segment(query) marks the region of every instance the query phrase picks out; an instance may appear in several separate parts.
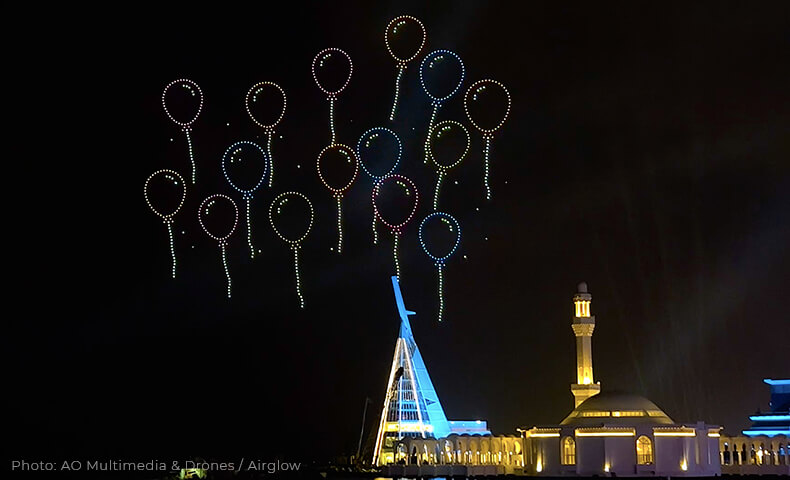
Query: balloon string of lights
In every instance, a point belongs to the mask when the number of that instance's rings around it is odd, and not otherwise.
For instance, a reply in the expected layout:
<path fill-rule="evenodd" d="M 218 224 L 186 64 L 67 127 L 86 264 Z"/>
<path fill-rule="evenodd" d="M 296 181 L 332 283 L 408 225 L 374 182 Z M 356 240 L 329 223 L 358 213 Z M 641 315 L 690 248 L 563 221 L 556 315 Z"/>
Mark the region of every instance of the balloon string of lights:
<path fill-rule="evenodd" d="M 319 177 L 321 181 L 330 191 L 336 199 L 337 211 L 338 243 L 338 253 L 342 253 L 342 242 L 343 238 L 342 225 L 342 198 L 345 192 L 350 188 L 358 174 L 359 168 L 359 160 L 354 150 L 347 146 L 340 144 L 331 144 L 323 149 L 318 156 L 316 165 Z M 354 170 L 347 184 L 339 187 L 331 185 L 323 175 L 321 160 L 329 151 L 336 151 L 345 157 L 346 161 L 353 164 Z"/>
<path fill-rule="evenodd" d="M 394 98 L 389 119 L 390 121 L 394 121 L 395 116 L 398 104 L 401 78 L 405 69 L 405 64 L 398 64 L 398 72 L 396 76 L 395 85 Z"/>
<path fill-rule="evenodd" d="M 398 72 L 395 83 L 395 88 L 394 101 L 389 120 L 393 122 L 396 113 L 399 96 L 400 84 L 401 78 L 407 63 L 417 57 L 426 43 L 427 36 L 425 28 L 421 21 L 414 17 L 407 15 L 403 15 L 395 18 L 390 21 L 385 31 L 385 44 L 388 51 L 398 64 Z M 390 44 L 390 34 L 396 35 L 399 29 L 409 23 L 413 23 L 417 24 L 421 31 L 422 35 L 421 43 L 411 56 L 405 58 L 397 56 Z"/>
<path fill-rule="evenodd" d="M 221 257 L 227 280 L 227 297 L 231 298 L 231 279 L 226 256 L 225 249 L 227 244 L 227 240 L 235 230 L 238 222 L 238 208 L 233 200 L 228 196 L 221 194 L 215 194 L 206 198 L 201 204 L 198 210 L 198 218 L 201 226 L 208 236 L 217 241 L 221 251 Z M 211 208 L 220 199 L 226 200 L 230 203 L 234 210 L 234 218 L 232 226 L 226 235 L 222 236 L 217 236 L 210 231 L 203 220 L 203 214 L 208 215 Z"/>
<path fill-rule="evenodd" d="M 421 223 L 418 232 L 418 237 L 421 245 L 426 254 L 434 261 L 438 271 L 438 292 L 439 298 L 438 321 L 442 322 L 444 309 L 444 270 L 446 261 L 457 249 L 460 242 L 461 233 L 460 226 L 455 218 L 448 214 L 443 212 L 434 212 L 427 216 Z M 455 233 L 455 243 L 449 252 L 442 256 L 437 256 L 431 252 L 425 238 L 425 227 L 427 222 L 433 221 L 438 218 L 450 231 Z"/>
<path fill-rule="evenodd" d="M 162 95 L 162 104 L 166 114 L 173 122 L 180 126 L 185 133 L 187 141 L 189 157 L 192 169 L 192 183 L 196 184 L 196 166 L 194 158 L 193 149 L 190 134 L 191 126 L 200 114 L 203 104 L 203 96 L 202 91 L 198 85 L 193 81 L 188 79 L 178 79 L 169 83 L 165 88 Z M 198 97 L 199 103 L 193 118 L 184 121 L 175 118 L 168 109 L 166 101 L 168 90 L 177 85 L 188 91 L 192 97 Z"/>
<path fill-rule="evenodd" d="M 490 153 L 490 148 L 491 140 L 493 136 L 492 134 L 487 134 L 483 136 L 484 140 L 484 183 L 486 194 L 486 200 L 491 200 L 491 191 L 489 179 L 489 173 L 490 169 L 489 165 Z"/>
<path fill-rule="evenodd" d="M 491 191 L 489 183 L 490 144 L 493 138 L 494 133 L 502 127 L 509 115 L 511 108 L 511 97 L 509 92 L 505 86 L 500 82 L 492 79 L 484 79 L 471 84 L 464 97 L 464 107 L 466 114 L 469 119 L 471 124 L 481 132 L 484 140 L 484 181 L 486 193 L 486 200 L 491 200 Z M 504 93 L 507 101 L 507 106 L 504 115 L 497 125 L 490 128 L 485 128 L 476 122 L 469 108 L 469 103 L 473 101 L 478 101 L 478 95 L 482 94 L 488 88 L 494 89 L 499 88 Z"/>
<path fill-rule="evenodd" d="M 394 263 L 396 271 L 396 276 L 399 281 L 400 279 L 400 266 L 398 254 L 398 241 L 400 234 L 396 229 L 393 233 L 394 238 L 393 245 L 393 253 Z"/>
<path fill-rule="evenodd" d="M 342 253 L 343 236 L 342 227 L 342 195 L 335 195 L 337 211 L 338 240 L 337 248 L 337 252 Z"/>
<path fill-rule="evenodd" d="M 163 222 L 166 224 L 168 233 L 170 250 L 172 262 L 172 278 L 176 278 L 176 258 L 174 246 L 174 238 L 172 228 L 172 223 L 174 222 L 170 219 Z"/>
<path fill-rule="evenodd" d="M 188 154 L 190 161 L 191 166 L 192 182 L 193 186 L 196 182 L 196 166 L 193 151 L 193 147 L 190 134 L 191 128 L 187 126 L 188 127 L 184 127 L 184 130 L 186 137 L 188 149 Z"/>
<path fill-rule="evenodd" d="M 303 309 L 305 305 L 304 298 L 301 289 L 301 282 L 299 266 L 299 245 L 297 244 L 292 245 L 292 249 L 294 256 L 294 264 L 295 276 L 296 292 L 299 300 L 300 306 Z"/>
<path fill-rule="evenodd" d="M 221 256 L 224 269 L 227 281 L 227 294 L 228 298 L 231 298 L 231 278 L 227 261 L 226 254 L 226 242 L 220 242 Z"/>
<path fill-rule="evenodd" d="M 444 263 L 437 263 L 438 279 L 438 292 L 439 302 L 438 317 L 438 321 L 441 322 L 443 318 L 444 304 L 443 281 L 443 275 Z"/>
<path fill-rule="evenodd" d="M 376 225 L 376 216 L 374 212 L 372 223 L 373 240 L 373 244 L 376 245 L 378 242 L 378 235 Z"/>
<path fill-rule="evenodd" d="M 269 161 L 269 178 L 268 185 L 271 189 L 273 182 L 273 171 L 274 165 L 272 153 L 272 140 L 274 133 L 274 129 L 267 129 L 266 134 L 267 135 L 266 150 Z"/>
<path fill-rule="evenodd" d="M 335 144 L 336 135 L 335 128 L 334 115 L 335 97 L 330 95 L 329 100 L 329 121 L 331 136 L 330 144 Z"/>
<path fill-rule="evenodd" d="M 253 245 L 251 231 L 251 217 L 250 213 L 251 209 L 251 203 L 252 195 L 245 195 L 244 197 L 246 205 L 246 215 L 247 237 L 247 242 L 250 249 L 250 256 L 253 260 L 255 255 L 255 250 Z"/>
<path fill-rule="evenodd" d="M 299 259 L 298 252 L 302 242 L 307 236 L 312 226 L 314 218 L 314 210 L 311 202 L 306 196 L 298 192 L 290 191 L 282 193 L 275 198 L 270 205 L 269 212 L 269 218 L 273 229 L 278 237 L 290 246 L 294 253 L 294 265 L 296 288 L 297 295 L 300 303 L 300 308 L 304 308 L 304 300 L 302 292 L 301 277 L 299 266 Z M 296 239 L 290 239 L 286 237 L 278 230 L 274 220 L 275 212 L 280 215 L 282 206 L 293 198 L 299 198 L 305 201 L 309 209 L 310 218 L 309 223 L 303 235 Z"/>
<path fill-rule="evenodd" d="M 186 185 L 182 177 L 177 172 L 167 169 L 163 169 L 155 172 L 148 177 L 144 186 L 144 198 L 150 209 L 163 220 L 168 229 L 170 252 L 171 252 L 172 264 L 171 272 L 172 278 L 176 278 L 176 257 L 174 245 L 174 239 L 172 231 L 173 217 L 183 205 L 186 195 Z M 153 178 L 162 174 L 168 182 L 169 180 L 174 185 L 180 187 L 181 193 L 180 202 L 171 213 L 162 213 L 157 210 L 151 202 L 148 191 L 149 184 Z"/>
<path fill-rule="evenodd" d="M 430 136 L 433 128 L 440 104 L 439 102 L 433 102 L 433 106 L 431 116 L 429 122 L 428 128 L 428 132 L 424 146 L 424 163 L 426 164 L 428 163 L 430 143 Z"/>
<path fill-rule="evenodd" d="M 434 211 L 438 209 L 438 201 L 441 184 L 444 176 L 444 172 L 440 170 L 438 173 L 435 188 L 435 193 L 434 197 L 433 206 Z"/>
<path fill-rule="evenodd" d="M 245 107 L 249 115 L 255 123 L 264 129 L 264 132 L 267 136 L 267 146 L 266 150 L 269 160 L 269 180 L 268 184 L 271 189 L 273 178 L 273 160 L 271 144 L 275 128 L 283 119 L 287 104 L 287 98 L 283 89 L 275 83 L 269 81 L 265 81 L 254 85 L 249 90 L 245 98 Z M 282 96 L 283 103 L 281 112 L 276 120 L 272 123 L 265 123 L 256 118 L 250 106 L 250 102 L 257 102 L 260 94 L 267 87 L 275 88 Z"/>

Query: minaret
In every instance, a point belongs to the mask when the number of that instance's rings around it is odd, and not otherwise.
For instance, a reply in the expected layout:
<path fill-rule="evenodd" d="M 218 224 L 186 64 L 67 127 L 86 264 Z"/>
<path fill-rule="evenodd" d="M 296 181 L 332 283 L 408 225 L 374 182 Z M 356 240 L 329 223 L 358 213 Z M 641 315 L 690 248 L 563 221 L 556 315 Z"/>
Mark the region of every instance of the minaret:
<path fill-rule="evenodd" d="M 575 310 L 575 315 L 571 326 L 576 337 L 577 378 L 577 382 L 571 385 L 571 391 L 575 400 L 575 407 L 579 406 L 584 401 L 600 392 L 600 383 L 594 383 L 592 360 L 592 336 L 595 326 L 595 317 L 590 315 L 590 307 L 592 296 L 588 292 L 586 282 L 578 283 L 577 292 L 573 298 Z"/>

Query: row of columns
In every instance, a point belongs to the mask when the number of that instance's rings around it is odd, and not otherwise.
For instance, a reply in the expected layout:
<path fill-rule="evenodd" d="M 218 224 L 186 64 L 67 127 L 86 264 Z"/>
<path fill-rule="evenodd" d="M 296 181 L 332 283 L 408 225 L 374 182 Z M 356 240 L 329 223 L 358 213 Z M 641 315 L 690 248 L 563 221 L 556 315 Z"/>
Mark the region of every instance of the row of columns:
<path fill-rule="evenodd" d="M 790 453 L 788 450 L 790 444 L 768 437 L 761 438 L 745 437 L 722 437 L 720 444 L 721 465 L 790 465 Z"/>

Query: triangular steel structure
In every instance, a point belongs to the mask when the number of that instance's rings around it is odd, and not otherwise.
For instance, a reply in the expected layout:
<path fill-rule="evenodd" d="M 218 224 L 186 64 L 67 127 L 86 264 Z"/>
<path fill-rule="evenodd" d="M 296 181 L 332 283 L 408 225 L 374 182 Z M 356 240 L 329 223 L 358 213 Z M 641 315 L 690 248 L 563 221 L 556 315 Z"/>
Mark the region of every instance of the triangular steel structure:
<path fill-rule="evenodd" d="M 393 463 L 395 459 L 395 443 L 404 437 L 443 438 L 450 434 L 450 427 L 423 360 L 415 341 L 408 318 L 416 313 L 405 308 L 397 277 L 392 275 L 392 283 L 401 324 L 390 373 L 374 451 L 373 464 L 378 465 Z"/>

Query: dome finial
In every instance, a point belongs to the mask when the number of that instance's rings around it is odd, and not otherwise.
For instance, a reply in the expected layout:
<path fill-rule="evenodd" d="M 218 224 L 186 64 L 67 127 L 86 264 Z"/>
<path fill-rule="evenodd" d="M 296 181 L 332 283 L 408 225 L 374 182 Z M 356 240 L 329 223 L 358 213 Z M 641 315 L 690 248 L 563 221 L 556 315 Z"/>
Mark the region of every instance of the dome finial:
<path fill-rule="evenodd" d="M 577 293 L 588 293 L 588 287 L 586 282 L 583 281 L 579 283 L 577 287 Z"/>

